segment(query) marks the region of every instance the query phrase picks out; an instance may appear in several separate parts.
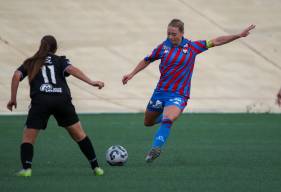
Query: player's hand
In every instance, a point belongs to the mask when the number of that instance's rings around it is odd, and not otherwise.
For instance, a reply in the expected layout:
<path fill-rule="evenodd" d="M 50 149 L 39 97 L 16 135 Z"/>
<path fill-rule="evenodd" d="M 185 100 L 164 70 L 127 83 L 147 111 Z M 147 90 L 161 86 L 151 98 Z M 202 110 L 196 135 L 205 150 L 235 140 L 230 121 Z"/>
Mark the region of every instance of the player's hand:
<path fill-rule="evenodd" d="M 100 81 L 93 81 L 92 85 L 96 87 L 98 87 L 98 89 L 102 89 L 104 86 L 104 82 Z"/>
<path fill-rule="evenodd" d="M 240 33 L 240 37 L 245 37 L 249 35 L 251 30 L 255 28 L 255 25 L 251 24 L 253 25 L 251 25 L 245 29 Z"/>
<path fill-rule="evenodd" d="M 281 89 L 277 95 L 276 103 L 281 107 Z"/>
<path fill-rule="evenodd" d="M 16 109 L 17 107 L 17 101 L 10 100 L 7 105 L 7 107 L 11 112 L 13 109 L 13 105 Z"/>
<path fill-rule="evenodd" d="M 132 79 L 133 76 L 130 74 L 126 74 L 128 75 L 124 75 L 122 79 L 122 81 L 123 85 L 127 84 L 127 82 L 131 79 Z"/>

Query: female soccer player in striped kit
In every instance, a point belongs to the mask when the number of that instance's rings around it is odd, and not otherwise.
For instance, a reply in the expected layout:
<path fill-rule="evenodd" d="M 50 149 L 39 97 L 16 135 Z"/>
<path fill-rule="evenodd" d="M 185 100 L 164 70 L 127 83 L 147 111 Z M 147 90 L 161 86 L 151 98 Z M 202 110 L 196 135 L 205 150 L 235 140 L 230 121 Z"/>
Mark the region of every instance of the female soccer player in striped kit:
<path fill-rule="evenodd" d="M 145 126 L 153 126 L 154 124 L 161 123 L 154 137 L 152 147 L 146 157 L 146 162 L 151 162 L 160 155 L 162 147 L 166 142 L 170 132 L 173 123 L 181 114 L 187 104 L 190 94 L 191 80 L 196 56 L 201 53 L 212 47 L 219 46 L 249 35 L 250 30 L 254 29 L 256 25 L 251 25 L 238 34 L 222 36 L 209 40 L 192 41 L 183 37 L 184 33 L 184 23 L 178 19 L 174 19 L 168 24 L 167 33 L 167 39 L 154 49 L 152 53 L 139 62 L 139 64 L 134 68 L 132 72 L 124 76 L 122 80 L 124 85 L 130 80 L 139 72 L 148 66 L 152 62 L 159 59 L 162 60 L 159 67 L 160 73 L 160 79 L 148 104 L 145 114 L 144 122 Z"/>

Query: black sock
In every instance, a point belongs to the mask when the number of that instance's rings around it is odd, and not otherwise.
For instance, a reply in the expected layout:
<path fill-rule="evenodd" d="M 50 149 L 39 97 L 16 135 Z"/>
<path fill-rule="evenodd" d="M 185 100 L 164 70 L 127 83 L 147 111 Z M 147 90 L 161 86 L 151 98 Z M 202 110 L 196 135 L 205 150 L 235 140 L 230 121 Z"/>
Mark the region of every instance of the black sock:
<path fill-rule="evenodd" d="M 23 169 L 26 169 L 31 168 L 33 155 L 33 145 L 30 143 L 22 143 L 21 145 L 20 152 L 22 165 Z"/>
<path fill-rule="evenodd" d="M 78 144 L 81 150 L 86 157 L 89 161 L 93 170 L 95 168 L 98 167 L 99 167 L 95 152 L 92 144 L 89 138 L 86 136 L 83 140 L 79 141 Z"/>

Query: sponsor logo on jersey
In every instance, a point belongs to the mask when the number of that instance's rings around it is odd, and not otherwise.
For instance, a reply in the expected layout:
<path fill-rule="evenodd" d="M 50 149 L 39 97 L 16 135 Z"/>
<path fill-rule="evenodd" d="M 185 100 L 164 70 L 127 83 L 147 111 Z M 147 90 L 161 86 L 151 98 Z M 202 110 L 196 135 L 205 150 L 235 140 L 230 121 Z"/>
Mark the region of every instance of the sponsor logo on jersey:
<path fill-rule="evenodd" d="M 41 92 L 50 93 L 62 93 L 62 88 L 55 88 L 50 84 L 43 84 L 40 86 L 40 90 Z"/>

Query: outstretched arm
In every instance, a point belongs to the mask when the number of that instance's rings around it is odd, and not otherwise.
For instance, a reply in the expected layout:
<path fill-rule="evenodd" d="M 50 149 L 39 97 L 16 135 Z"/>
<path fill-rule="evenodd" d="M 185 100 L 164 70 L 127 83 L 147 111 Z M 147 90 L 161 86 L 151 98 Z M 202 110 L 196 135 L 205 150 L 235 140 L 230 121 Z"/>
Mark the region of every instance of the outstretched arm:
<path fill-rule="evenodd" d="M 91 85 L 99 88 L 100 89 L 104 87 L 104 82 L 100 81 L 93 81 L 87 76 L 79 69 L 78 68 L 71 65 L 66 68 L 66 72 L 83 81 Z"/>
<path fill-rule="evenodd" d="M 255 28 L 255 25 L 250 25 L 250 26 L 243 30 L 241 33 L 232 35 L 222 36 L 216 38 L 211 40 L 211 44 L 214 48 L 214 46 L 219 46 L 225 44 L 226 44 L 242 37 L 247 37 L 250 33 L 251 30 Z"/>
<path fill-rule="evenodd" d="M 13 77 L 12 76 L 11 89 L 11 97 L 7 105 L 7 107 L 11 112 L 13 109 L 13 105 L 16 109 L 17 107 L 17 92 L 21 76 L 21 71 L 20 73 L 17 69 L 17 71 L 15 71 Z"/>
<path fill-rule="evenodd" d="M 124 85 L 127 84 L 128 81 L 133 78 L 136 74 L 142 70 L 147 67 L 150 62 L 143 60 L 142 59 L 132 72 L 128 74 L 123 76 L 122 82 Z"/>

